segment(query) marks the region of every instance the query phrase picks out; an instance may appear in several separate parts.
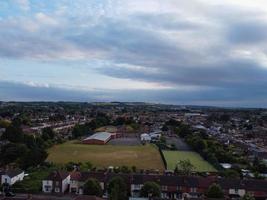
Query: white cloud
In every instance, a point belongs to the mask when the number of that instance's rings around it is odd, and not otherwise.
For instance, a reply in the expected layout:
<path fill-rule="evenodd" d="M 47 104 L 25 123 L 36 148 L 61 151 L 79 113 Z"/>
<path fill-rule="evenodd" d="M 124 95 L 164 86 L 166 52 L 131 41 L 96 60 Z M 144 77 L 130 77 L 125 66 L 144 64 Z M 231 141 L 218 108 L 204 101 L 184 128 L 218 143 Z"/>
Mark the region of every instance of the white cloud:
<path fill-rule="evenodd" d="M 23 82 L 23 84 L 33 87 L 41 87 L 48 88 L 51 86 L 47 83 L 39 83 L 31 81 L 25 81 L 27 82 Z"/>
<path fill-rule="evenodd" d="M 12 0 L 17 4 L 18 4 L 20 8 L 24 11 L 29 11 L 30 9 L 30 4 L 29 0 Z"/>
<path fill-rule="evenodd" d="M 37 22 L 42 24 L 45 25 L 49 25 L 54 26 L 58 25 L 58 21 L 55 19 L 41 12 L 40 12 L 35 15 Z"/>

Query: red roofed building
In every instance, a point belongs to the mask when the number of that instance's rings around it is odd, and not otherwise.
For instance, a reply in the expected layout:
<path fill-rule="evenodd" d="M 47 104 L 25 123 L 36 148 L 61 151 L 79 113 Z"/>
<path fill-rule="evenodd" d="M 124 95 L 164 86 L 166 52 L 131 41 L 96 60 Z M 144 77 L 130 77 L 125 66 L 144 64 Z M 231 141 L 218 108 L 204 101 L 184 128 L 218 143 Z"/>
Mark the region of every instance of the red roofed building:
<path fill-rule="evenodd" d="M 50 173 L 48 177 L 44 180 L 42 182 L 42 191 L 46 193 L 53 193 L 51 192 L 59 193 L 63 193 L 67 191 L 70 181 L 70 174 L 67 172 L 53 171 L 55 172 Z"/>

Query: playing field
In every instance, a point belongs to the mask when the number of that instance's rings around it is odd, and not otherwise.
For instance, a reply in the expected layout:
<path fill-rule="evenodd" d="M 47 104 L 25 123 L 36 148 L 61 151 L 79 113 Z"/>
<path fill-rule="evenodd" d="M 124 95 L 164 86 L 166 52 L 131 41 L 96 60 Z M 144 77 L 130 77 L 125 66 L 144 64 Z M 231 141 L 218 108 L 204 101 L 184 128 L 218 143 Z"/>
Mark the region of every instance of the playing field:
<path fill-rule="evenodd" d="M 214 167 L 202 158 L 198 153 L 190 151 L 163 151 L 163 153 L 167 163 L 167 168 L 173 170 L 175 169 L 176 165 L 180 160 L 184 160 L 189 159 L 192 164 L 193 164 L 195 168 L 194 171 L 203 172 L 212 172 L 217 171 Z"/>
<path fill-rule="evenodd" d="M 76 142 L 72 141 L 66 143 L 54 146 L 48 150 L 49 155 L 47 160 L 58 164 L 66 163 L 71 161 L 74 162 L 85 162 L 90 161 L 95 167 L 121 166 L 125 165 L 130 167 L 135 166 L 139 169 L 156 169 L 163 170 L 164 168 L 163 162 L 157 149 L 157 148 L 151 145 L 130 146 L 104 145 L 92 145 L 80 144 Z"/>

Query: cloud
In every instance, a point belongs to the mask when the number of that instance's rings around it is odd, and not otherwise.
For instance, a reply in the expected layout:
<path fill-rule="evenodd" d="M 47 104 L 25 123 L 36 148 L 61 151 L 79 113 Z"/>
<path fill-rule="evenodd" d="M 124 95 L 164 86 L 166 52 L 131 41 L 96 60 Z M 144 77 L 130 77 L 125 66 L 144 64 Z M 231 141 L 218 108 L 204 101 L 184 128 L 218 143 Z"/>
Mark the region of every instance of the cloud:
<path fill-rule="evenodd" d="M 242 44 L 250 44 L 254 45 L 259 43 L 262 42 L 266 42 L 267 40 L 267 22 L 261 22 L 254 20 L 249 20 L 251 21 L 246 21 L 236 22 L 231 25 L 228 32 L 228 36 L 229 40 L 231 43 Z"/>
<path fill-rule="evenodd" d="M 29 11 L 30 9 L 30 4 L 29 0 L 13 0 L 14 2 L 14 3 L 18 4 L 20 8 L 24 11 Z"/>
<path fill-rule="evenodd" d="M 40 12 L 35 15 L 38 23 L 40 23 L 46 25 L 50 25 L 54 26 L 58 25 L 58 21 L 47 15 L 41 12 Z"/>
<path fill-rule="evenodd" d="M 219 106 L 253 107 L 263 107 L 267 108 L 267 105 L 265 99 L 267 92 L 263 93 L 261 91 L 254 88 L 245 88 L 241 90 L 231 89 L 226 91 L 223 89 L 209 89 L 205 90 L 201 89 L 198 91 L 185 91 L 181 93 L 179 90 L 171 89 L 165 89 L 156 91 L 154 90 L 99 90 L 81 91 L 77 89 L 65 89 L 57 87 L 53 87 L 31 86 L 27 84 L 23 84 L 12 82 L 6 82 L 0 81 L 0 99 L 3 101 L 13 101 L 14 99 L 18 101 L 66 101 L 89 102 L 100 101 L 104 102 L 111 101 L 144 102 L 161 103 L 163 102 L 172 104 L 189 105 Z"/>
<path fill-rule="evenodd" d="M 8 17 L 0 21 L 0 58 L 5 59 L 47 61 L 55 62 L 59 60 L 77 62 L 77 72 L 82 68 L 87 67 L 102 75 L 118 79 L 124 79 L 157 85 L 161 88 L 158 93 L 150 91 L 143 95 L 143 99 L 153 100 L 153 98 L 166 102 L 179 102 L 179 99 L 203 102 L 221 101 L 226 102 L 235 102 L 246 97 L 253 105 L 267 97 L 266 93 L 267 77 L 267 14 L 267 10 L 258 3 L 252 3 L 248 1 L 220 1 L 200 0 L 180 1 L 168 0 L 163 3 L 157 0 L 141 1 L 128 1 L 112 0 L 105 2 L 77 0 L 72 2 L 60 0 L 52 10 L 50 5 L 45 9 L 37 9 L 29 15 L 23 15 Z M 114 91 L 99 95 L 113 99 L 115 94 L 122 94 Z M 162 93 L 163 88 L 167 94 L 160 98 Z M 131 94 L 124 91 L 127 96 L 134 98 Z M 203 100 L 200 93 L 196 93 L 198 90 L 203 92 Z M 43 86 L 36 83 L 29 86 Z M 184 95 L 179 94 L 182 87 Z M 73 81 L 73 86 L 79 85 Z"/>

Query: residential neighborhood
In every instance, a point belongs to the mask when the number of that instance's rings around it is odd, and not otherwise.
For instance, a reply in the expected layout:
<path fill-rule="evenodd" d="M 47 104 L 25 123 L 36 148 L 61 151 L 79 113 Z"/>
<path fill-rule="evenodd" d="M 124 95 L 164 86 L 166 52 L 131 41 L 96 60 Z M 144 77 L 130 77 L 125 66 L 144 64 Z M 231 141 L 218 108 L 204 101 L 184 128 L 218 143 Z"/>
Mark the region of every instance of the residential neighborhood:
<path fill-rule="evenodd" d="M 105 199 L 110 199 L 113 194 L 110 189 L 113 181 L 121 185 L 116 191 L 123 189 L 125 197 L 132 199 L 204 199 L 209 197 L 209 191 L 215 187 L 219 191 L 218 195 L 227 199 L 241 199 L 249 195 L 256 199 L 267 199 L 266 135 L 267 125 L 265 109 L 239 110 L 219 108 L 193 107 L 153 104 L 149 105 L 138 103 L 83 104 L 83 109 L 79 109 L 80 103 L 70 105 L 66 103 L 55 103 L 51 104 L 41 103 L 29 107 L 23 103 L 13 104 L 1 103 L 0 122 L 2 132 L 0 144 L 1 150 L 1 174 L 2 193 L 11 198 L 21 197 L 26 198 L 42 198 L 43 195 L 52 199 L 55 195 L 59 198 L 80 199 L 95 196 Z M 145 193 L 147 187 L 153 187 L 156 192 L 152 194 Z M 44 108 L 36 112 L 40 105 Z M 17 112 L 11 113 L 11 109 Z"/>

